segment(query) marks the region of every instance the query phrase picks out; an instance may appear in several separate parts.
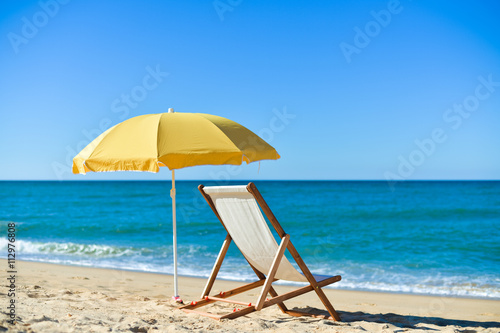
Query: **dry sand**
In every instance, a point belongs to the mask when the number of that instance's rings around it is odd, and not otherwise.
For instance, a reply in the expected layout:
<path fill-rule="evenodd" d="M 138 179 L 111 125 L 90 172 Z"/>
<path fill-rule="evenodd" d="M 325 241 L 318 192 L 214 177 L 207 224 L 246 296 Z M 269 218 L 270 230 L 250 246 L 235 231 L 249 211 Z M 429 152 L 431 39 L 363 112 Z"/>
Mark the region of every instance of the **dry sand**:
<path fill-rule="evenodd" d="M 238 319 L 219 321 L 193 314 L 187 314 L 177 308 L 177 304 L 171 301 L 173 277 L 166 275 L 17 261 L 16 288 L 16 321 L 14 325 L 8 323 L 8 287 L 4 287 L 0 292 L 2 296 L 2 318 L 0 322 L 0 331 L 19 332 L 192 332 L 249 332 L 260 331 L 285 332 L 415 332 L 500 332 L 500 301 L 494 300 L 438 297 L 325 289 L 327 295 L 344 321 L 338 322 L 308 317 L 292 317 L 282 313 L 274 306 Z M 311 292 L 286 303 L 289 308 L 295 308 L 319 314 L 327 314 L 315 293 Z M 186 301 L 198 300 L 206 280 L 181 277 L 179 283 L 181 296 Z M 241 284 L 228 281 L 217 281 L 212 292 L 230 289 Z M 256 302 L 258 288 L 252 293 L 244 294 L 242 298 L 249 302 Z M 276 286 L 278 293 L 282 293 L 293 288 L 288 286 Z M 0 260 L 6 277 L 7 260 Z M 231 310 L 233 306 L 228 304 L 222 306 Z M 222 307 L 217 304 L 214 309 Z"/>

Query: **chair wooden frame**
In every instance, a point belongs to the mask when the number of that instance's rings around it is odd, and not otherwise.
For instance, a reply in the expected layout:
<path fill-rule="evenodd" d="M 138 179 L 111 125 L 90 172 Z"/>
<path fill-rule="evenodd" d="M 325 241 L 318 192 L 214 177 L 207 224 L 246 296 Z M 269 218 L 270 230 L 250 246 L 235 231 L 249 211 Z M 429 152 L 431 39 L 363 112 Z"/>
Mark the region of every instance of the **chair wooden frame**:
<path fill-rule="evenodd" d="M 341 275 L 329 277 L 323 280 L 317 281 L 304 262 L 290 240 L 290 236 L 286 234 L 253 182 L 247 184 L 247 189 L 253 196 L 281 239 L 279 247 L 269 271 L 266 276 L 249 263 L 259 280 L 209 297 L 209 295 L 217 276 L 232 239 L 228 232 L 224 241 L 209 278 L 202 293 L 199 301 L 190 303 L 179 308 L 186 312 L 195 313 L 219 320 L 226 319 L 233 319 L 276 304 L 282 312 L 294 316 L 309 316 L 340 321 L 340 317 L 333 307 L 321 288 L 341 280 Z M 309 283 L 305 286 L 281 295 L 278 295 L 272 286 L 273 282 L 277 281 L 275 274 L 287 248 Z M 287 300 L 314 290 L 331 316 L 316 315 L 305 312 L 289 310 L 283 302 Z M 219 315 L 200 311 L 196 309 L 218 301 L 230 303 L 242 306 L 242 308 L 226 314 Z M 227 299 L 230 297 L 262 286 L 261 292 L 256 303 L 248 303 Z M 227 230 L 211 198 L 204 190 L 204 185 L 199 185 L 199 190 L 223 226 Z M 273 297 L 267 298 L 268 293 Z"/>

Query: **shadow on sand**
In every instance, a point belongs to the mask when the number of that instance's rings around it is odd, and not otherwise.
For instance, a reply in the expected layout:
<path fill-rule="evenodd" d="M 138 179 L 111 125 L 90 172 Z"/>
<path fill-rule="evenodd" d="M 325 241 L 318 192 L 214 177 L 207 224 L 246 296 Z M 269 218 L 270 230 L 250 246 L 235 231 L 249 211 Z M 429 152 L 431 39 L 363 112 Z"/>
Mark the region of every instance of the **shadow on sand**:
<path fill-rule="evenodd" d="M 477 331 L 469 328 L 500 328 L 500 322 L 483 322 L 455 319 L 448 319 L 436 317 L 427 317 L 407 315 L 401 315 L 392 313 L 380 314 L 374 314 L 362 312 L 354 312 L 338 311 L 343 323 L 366 322 L 372 323 L 387 324 L 402 328 L 418 329 L 423 330 L 432 330 L 434 329 L 421 326 L 432 325 L 444 327 L 449 326 L 458 326 L 463 328 L 468 327 L 469 329 L 461 332 L 474 333 Z M 328 312 L 323 310 L 308 307 L 298 309 L 298 308 L 293 309 L 317 315 L 328 316 Z M 308 318 L 307 320 L 313 321 L 320 320 L 315 318 L 301 317 L 304 318 Z M 282 318 L 276 322 L 289 321 L 286 319 Z M 333 321 L 331 325 L 335 325 Z M 292 320 L 293 316 L 289 318 Z"/>

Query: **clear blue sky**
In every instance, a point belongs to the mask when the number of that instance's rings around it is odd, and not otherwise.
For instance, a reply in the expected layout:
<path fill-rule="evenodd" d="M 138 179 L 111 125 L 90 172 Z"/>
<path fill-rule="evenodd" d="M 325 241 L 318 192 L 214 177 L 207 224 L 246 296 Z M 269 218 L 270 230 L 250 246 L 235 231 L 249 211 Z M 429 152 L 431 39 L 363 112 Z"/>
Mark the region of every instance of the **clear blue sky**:
<path fill-rule="evenodd" d="M 500 1 L 263 1 L 257 0 L 183 1 L 121 1 L 43 0 L 39 1 L 1 1 L 0 6 L 0 179 L 171 179 L 166 167 L 158 174 L 134 173 L 100 173 L 83 176 L 70 174 L 70 160 L 87 143 L 105 129 L 127 118 L 141 114 L 165 112 L 171 106 L 178 112 L 198 112 L 215 114 L 239 122 L 269 141 L 283 157 L 277 161 L 268 161 L 239 168 L 199 167 L 178 170 L 177 179 L 207 179 L 225 177 L 239 179 L 500 179 Z"/>

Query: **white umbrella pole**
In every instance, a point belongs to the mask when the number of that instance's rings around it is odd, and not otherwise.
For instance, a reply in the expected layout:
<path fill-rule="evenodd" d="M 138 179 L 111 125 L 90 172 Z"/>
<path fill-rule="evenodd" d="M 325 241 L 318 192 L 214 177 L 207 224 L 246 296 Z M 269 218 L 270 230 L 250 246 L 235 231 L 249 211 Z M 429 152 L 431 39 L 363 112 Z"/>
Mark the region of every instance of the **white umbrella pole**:
<path fill-rule="evenodd" d="M 174 298 L 178 299 L 179 295 L 178 290 L 177 266 L 177 248 L 176 225 L 176 200 L 175 177 L 175 170 L 172 170 L 172 187 L 170 195 L 171 195 L 172 201 L 172 206 L 173 228 L 173 244 L 174 266 Z"/>

